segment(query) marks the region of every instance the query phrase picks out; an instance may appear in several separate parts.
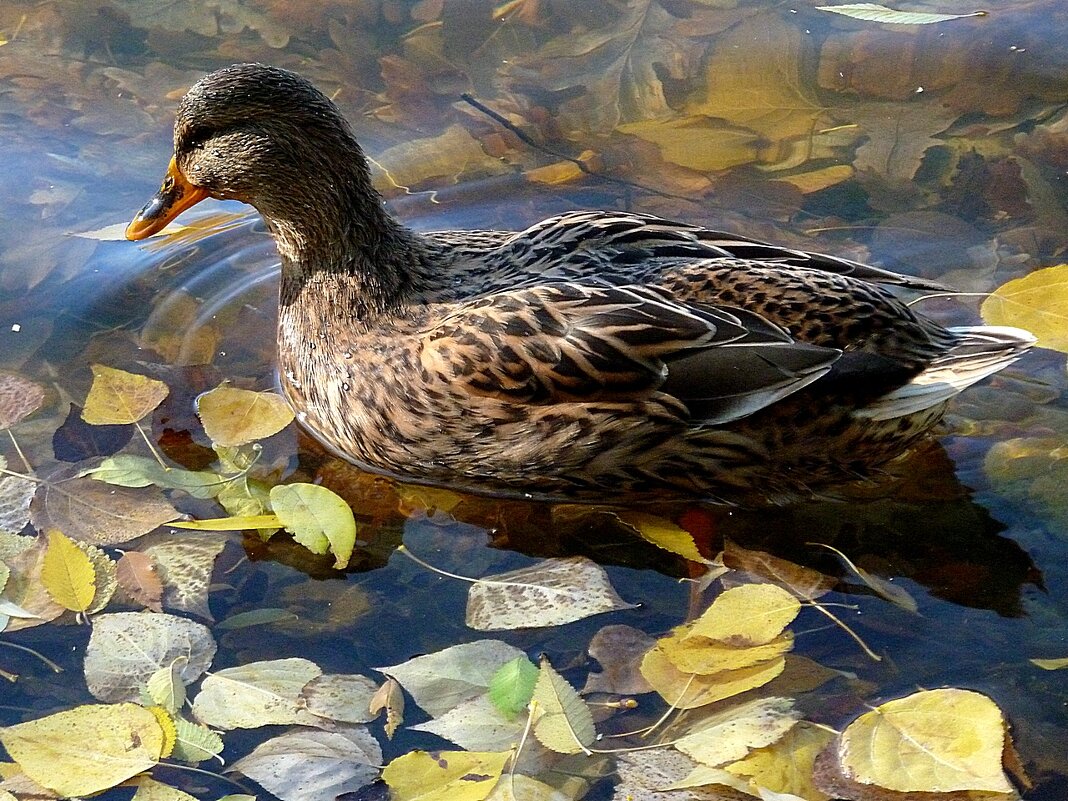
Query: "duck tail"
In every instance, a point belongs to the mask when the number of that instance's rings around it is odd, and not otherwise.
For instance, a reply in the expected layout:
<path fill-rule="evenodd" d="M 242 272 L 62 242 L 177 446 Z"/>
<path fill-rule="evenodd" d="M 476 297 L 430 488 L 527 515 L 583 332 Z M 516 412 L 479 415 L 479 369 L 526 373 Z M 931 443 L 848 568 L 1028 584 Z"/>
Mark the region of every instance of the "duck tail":
<path fill-rule="evenodd" d="M 954 340 L 949 349 L 930 363 L 927 368 L 915 376 L 907 383 L 855 412 L 856 416 L 874 420 L 886 420 L 902 417 L 930 409 L 949 400 L 969 386 L 999 371 L 1017 360 L 1035 345 L 1036 339 L 1030 332 L 1017 328 L 1001 326 L 962 326 L 948 329 Z"/>

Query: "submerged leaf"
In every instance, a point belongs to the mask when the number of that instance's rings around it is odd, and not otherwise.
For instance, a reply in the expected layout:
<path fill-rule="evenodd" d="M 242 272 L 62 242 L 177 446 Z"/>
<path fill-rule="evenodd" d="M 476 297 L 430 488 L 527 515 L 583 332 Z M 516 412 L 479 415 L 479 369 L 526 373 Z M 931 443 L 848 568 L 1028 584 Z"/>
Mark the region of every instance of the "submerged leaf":
<path fill-rule="evenodd" d="M 1068 353 L 1068 264 L 1062 264 L 1042 269 L 1021 278 L 1008 281 L 993 292 L 983 303 L 980 310 L 983 318 L 988 324 L 1019 327 L 1029 331 L 1037 337 L 1039 346 Z"/>
<path fill-rule="evenodd" d="M 68 797 L 89 795 L 106 790 L 135 775 L 154 766 L 163 755 L 164 733 L 156 716 L 150 710 L 132 703 L 110 705 L 87 705 L 24 723 L 0 729 L 0 739 L 8 753 L 29 777 L 39 784 Z"/>
<path fill-rule="evenodd" d="M 84 422 L 95 425 L 135 424 L 156 408 L 169 395 L 169 389 L 165 383 L 143 375 L 135 374 L 93 363 L 92 368 L 94 379 L 82 412 Z"/>
<path fill-rule="evenodd" d="M 207 434 L 216 445 L 232 447 L 267 438 L 280 431 L 294 419 L 293 411 L 283 398 L 274 392 L 256 392 L 222 385 L 197 397 L 197 410 Z"/>
<path fill-rule="evenodd" d="M 38 410 L 44 402 L 47 392 L 44 387 L 20 374 L 0 369 L 0 430 L 9 428 Z"/>
<path fill-rule="evenodd" d="M 620 598 L 612 586 L 604 569 L 586 557 L 551 558 L 521 569 L 479 579 L 469 590 L 466 617 L 467 625 L 481 631 L 504 630 L 562 625 L 600 613 L 636 607 Z"/>

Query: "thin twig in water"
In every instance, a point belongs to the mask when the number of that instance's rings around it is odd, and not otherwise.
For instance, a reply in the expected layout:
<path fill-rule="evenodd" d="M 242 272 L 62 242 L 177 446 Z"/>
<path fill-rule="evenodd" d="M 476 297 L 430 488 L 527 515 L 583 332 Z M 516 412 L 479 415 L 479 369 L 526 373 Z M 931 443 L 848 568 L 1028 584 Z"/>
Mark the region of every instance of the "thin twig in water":
<path fill-rule="evenodd" d="M 534 149 L 572 163 L 583 173 L 600 180 L 620 185 L 629 188 L 634 188 L 660 196 L 692 202 L 698 202 L 695 198 L 663 191 L 632 181 L 615 177 L 589 168 L 585 163 L 565 153 L 552 149 L 537 142 L 500 114 L 477 100 L 467 92 L 460 95 L 462 100 L 489 117 L 515 135 L 525 144 Z"/>

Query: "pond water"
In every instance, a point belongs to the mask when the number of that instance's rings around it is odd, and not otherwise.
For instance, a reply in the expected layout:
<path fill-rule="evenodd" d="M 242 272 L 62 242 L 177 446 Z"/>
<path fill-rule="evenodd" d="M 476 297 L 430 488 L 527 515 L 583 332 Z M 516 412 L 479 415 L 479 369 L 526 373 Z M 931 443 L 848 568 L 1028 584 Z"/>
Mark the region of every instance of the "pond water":
<path fill-rule="evenodd" d="M 302 71 L 340 104 L 374 162 L 377 184 L 401 218 L 416 229 L 522 227 L 559 211 L 582 208 L 632 209 L 870 262 L 979 294 L 1062 261 L 1068 238 L 1068 12 L 1054 0 L 1004 3 L 987 15 L 904 26 L 855 19 L 796 4 L 715 0 L 462 1 L 100 0 L 11 1 L 0 8 L 0 368 L 46 389 L 40 410 L 3 432 L 0 519 L 15 528 L 30 496 L 11 473 L 29 471 L 41 483 L 22 535 L 59 527 L 72 537 L 96 525 L 79 506 L 41 497 L 91 459 L 150 452 L 132 426 L 92 428 L 78 421 L 98 363 L 167 383 L 169 399 L 141 424 L 145 436 L 175 466 L 201 471 L 219 465 L 194 411 L 193 398 L 225 380 L 248 389 L 271 390 L 277 259 L 263 226 L 247 207 L 210 201 L 179 219 L 184 228 L 139 244 L 121 240 L 121 227 L 155 190 L 168 160 L 174 107 L 187 87 L 205 72 L 237 61 L 262 61 Z M 1068 669 L 1048 670 L 1030 660 L 1068 658 L 1068 401 L 1064 353 L 1042 348 L 955 400 L 937 434 L 875 484 L 789 507 L 741 509 L 686 502 L 641 507 L 688 532 L 707 558 L 734 547 L 733 568 L 751 567 L 755 550 L 833 577 L 833 590 L 822 597 L 857 637 L 808 604 L 793 625 L 796 676 L 778 692 L 795 697 L 806 718 L 839 730 L 871 707 L 922 688 L 967 687 L 991 697 L 1006 716 L 1035 801 L 1068 798 Z M 577 687 L 600 668 L 587 651 L 603 626 L 622 623 L 655 638 L 703 611 L 721 584 L 703 595 L 694 582 L 707 568 L 643 540 L 618 515 L 627 498 L 591 510 L 400 486 L 332 459 L 292 426 L 264 441 L 254 475 L 266 482 L 320 482 L 349 501 L 358 525 L 357 546 L 345 571 L 281 533 L 264 543 L 255 532 L 205 534 L 164 527 L 129 542 L 96 540 L 111 557 L 197 539 L 182 592 L 166 591 L 162 609 L 209 625 L 218 647 L 211 670 L 294 656 L 314 661 L 324 672 L 383 678 L 375 669 L 476 639 L 503 639 L 536 661 L 542 653 Z M 432 573 L 394 550 L 400 544 L 440 569 L 479 578 L 565 556 L 589 556 L 633 608 L 555 626 L 483 633 L 464 625 L 467 584 Z M 0 724 L 10 725 L 99 702 L 87 685 L 85 659 L 92 627 L 68 614 L 55 621 L 0 630 Z M 610 760 L 569 757 L 529 771 L 569 798 L 612 799 L 619 778 Z M 630 731 L 654 723 L 667 707 L 655 694 L 639 694 L 636 710 L 596 713 L 601 733 Z M 151 774 L 203 800 L 237 791 L 230 781 L 161 764 Z M 436 736 L 404 728 L 387 740 L 380 721 L 370 724 L 388 762 L 415 749 L 459 748 Z M 925 300 L 921 309 L 948 325 L 976 321 L 980 297 Z M 223 757 L 230 766 L 281 728 L 227 731 Z M 162 502 L 199 519 L 224 515 L 216 502 L 169 490 Z M 914 612 L 878 593 L 879 581 L 889 581 L 917 603 Z M 506 117 L 510 130 L 460 97 L 464 92 Z M 101 614 L 145 608 L 120 593 Z M 868 583 L 821 543 L 833 546 L 875 578 Z M 260 798 L 275 798 L 238 771 L 232 777 Z M 406 725 L 428 719 L 409 698 Z M 921 2 L 909 11 L 947 12 Z"/>

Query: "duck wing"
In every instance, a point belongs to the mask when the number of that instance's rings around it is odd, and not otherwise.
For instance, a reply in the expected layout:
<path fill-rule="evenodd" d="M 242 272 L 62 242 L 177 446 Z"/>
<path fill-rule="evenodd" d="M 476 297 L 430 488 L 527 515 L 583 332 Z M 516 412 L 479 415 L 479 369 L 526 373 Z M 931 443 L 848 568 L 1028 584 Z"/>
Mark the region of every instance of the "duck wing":
<path fill-rule="evenodd" d="M 740 261 L 821 270 L 871 282 L 918 290 L 947 291 L 944 285 L 919 277 L 904 275 L 840 257 L 775 245 L 740 235 L 638 213 L 599 211 L 575 211 L 549 218 L 514 236 L 508 245 L 532 248 L 530 256 L 536 260 L 544 248 L 549 259 L 567 259 L 566 249 L 569 244 L 575 257 L 587 255 L 621 268 L 666 259 L 736 259 Z"/>
<path fill-rule="evenodd" d="M 751 414 L 823 376 L 841 355 L 839 350 L 795 342 L 786 332 L 754 313 L 734 308 L 679 302 L 654 287 L 597 285 L 557 282 L 488 295 L 460 307 L 423 333 L 420 352 L 421 367 L 456 392 L 457 388 L 472 395 L 493 397 L 517 403 L 542 404 L 600 401 L 623 402 L 668 395 L 685 407 L 678 412 L 694 423 L 720 424 Z"/>

